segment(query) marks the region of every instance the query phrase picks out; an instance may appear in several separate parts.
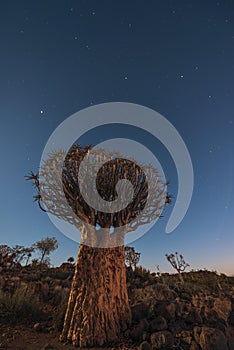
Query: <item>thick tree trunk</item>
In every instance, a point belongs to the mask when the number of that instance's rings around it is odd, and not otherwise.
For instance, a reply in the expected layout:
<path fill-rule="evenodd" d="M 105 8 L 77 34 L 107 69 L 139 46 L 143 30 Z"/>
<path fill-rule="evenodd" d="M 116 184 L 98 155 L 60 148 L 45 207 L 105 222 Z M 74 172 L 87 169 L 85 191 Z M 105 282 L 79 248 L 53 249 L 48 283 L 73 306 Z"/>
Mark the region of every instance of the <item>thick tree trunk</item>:
<path fill-rule="evenodd" d="M 122 332 L 126 329 L 131 320 L 131 315 L 128 298 L 126 282 L 126 276 L 124 252 L 124 246 L 112 248 L 95 248 L 84 245 L 81 245 L 79 250 L 78 257 L 67 309 L 65 317 L 61 340 L 71 342 L 75 346 L 81 347 L 94 346 L 96 345 L 101 346 L 109 342 L 117 341 Z"/>

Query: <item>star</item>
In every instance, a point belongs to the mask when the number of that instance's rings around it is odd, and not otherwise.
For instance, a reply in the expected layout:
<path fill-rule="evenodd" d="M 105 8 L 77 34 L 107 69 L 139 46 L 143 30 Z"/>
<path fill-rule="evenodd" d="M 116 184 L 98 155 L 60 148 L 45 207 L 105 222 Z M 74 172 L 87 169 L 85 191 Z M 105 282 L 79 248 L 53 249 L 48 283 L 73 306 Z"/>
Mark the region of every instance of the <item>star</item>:
<path fill-rule="evenodd" d="M 180 75 L 180 78 L 183 79 L 184 77 L 184 75 Z"/>
<path fill-rule="evenodd" d="M 126 76 L 123 78 L 126 80 L 129 78 Z"/>
<path fill-rule="evenodd" d="M 44 112 L 43 110 L 40 110 L 40 111 L 41 116 Z"/>

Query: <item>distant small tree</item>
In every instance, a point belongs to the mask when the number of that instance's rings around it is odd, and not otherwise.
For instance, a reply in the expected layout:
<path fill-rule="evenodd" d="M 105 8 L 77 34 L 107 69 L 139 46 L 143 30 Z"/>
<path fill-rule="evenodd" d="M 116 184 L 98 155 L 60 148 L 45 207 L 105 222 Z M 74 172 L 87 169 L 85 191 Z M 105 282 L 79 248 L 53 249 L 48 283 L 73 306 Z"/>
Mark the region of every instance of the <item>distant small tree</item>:
<path fill-rule="evenodd" d="M 69 257 L 67 260 L 68 263 L 73 264 L 75 259 L 73 258 L 75 257 Z"/>
<path fill-rule="evenodd" d="M 40 255 L 40 257 L 39 264 L 48 263 L 48 259 L 51 252 L 52 252 L 58 248 L 58 242 L 56 238 L 54 237 L 51 238 L 47 237 L 46 238 L 33 244 L 33 248 L 38 251 L 39 251 Z"/>
<path fill-rule="evenodd" d="M 125 252 L 125 263 L 128 267 L 136 269 L 136 265 L 139 263 L 140 259 L 140 257 L 141 253 L 137 252 L 136 252 L 134 248 L 129 246 L 127 246 L 124 248 Z"/>
<path fill-rule="evenodd" d="M 25 249 L 26 251 L 26 261 L 25 266 L 28 266 L 30 258 L 32 257 L 32 253 L 33 253 L 35 249 L 33 247 L 30 247 Z"/>
<path fill-rule="evenodd" d="M 29 260 L 32 255 L 32 253 L 34 250 L 34 248 L 32 247 L 26 247 L 19 245 L 15 245 L 15 246 L 11 248 L 12 253 L 16 254 L 15 255 L 14 262 L 17 264 L 22 264 L 25 259 L 26 259 L 26 265 L 27 265 Z"/>
<path fill-rule="evenodd" d="M 184 284 L 184 278 L 183 280 L 182 272 L 184 272 L 186 268 L 190 266 L 188 263 L 186 263 L 182 255 L 177 252 L 174 254 L 167 255 L 169 254 L 167 254 L 165 255 L 167 259 L 171 265 L 178 273 L 179 278 L 182 284 L 183 282 Z"/>
<path fill-rule="evenodd" d="M 15 246 L 11 248 L 13 253 L 15 254 L 14 262 L 20 264 L 23 260 L 25 256 L 26 252 L 25 254 L 25 247 L 20 245 L 15 245 Z"/>

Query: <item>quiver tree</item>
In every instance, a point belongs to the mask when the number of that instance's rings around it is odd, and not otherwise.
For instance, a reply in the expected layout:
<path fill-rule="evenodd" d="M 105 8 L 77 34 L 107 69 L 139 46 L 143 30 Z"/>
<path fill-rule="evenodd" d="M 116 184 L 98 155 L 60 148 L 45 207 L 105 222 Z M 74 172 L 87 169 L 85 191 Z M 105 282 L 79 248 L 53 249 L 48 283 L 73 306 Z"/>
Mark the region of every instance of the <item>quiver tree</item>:
<path fill-rule="evenodd" d="M 125 260 L 126 266 L 130 268 L 130 269 L 134 268 L 134 270 L 136 269 L 136 265 L 139 263 L 140 259 L 140 257 L 141 253 L 135 251 L 134 247 L 126 246 L 125 247 Z"/>
<path fill-rule="evenodd" d="M 11 248 L 11 249 L 15 256 L 14 261 L 17 265 L 18 264 L 22 265 L 22 262 L 26 260 L 25 265 L 26 267 L 28 264 L 29 260 L 32 255 L 33 251 L 34 253 L 34 248 L 32 247 L 26 247 L 19 245 L 17 245 Z"/>
<path fill-rule="evenodd" d="M 56 238 L 54 237 L 47 237 L 33 244 L 33 246 L 34 250 L 38 251 L 40 255 L 39 264 L 42 265 L 45 261 L 49 261 L 49 256 L 52 252 L 58 248 L 58 242 Z"/>
<path fill-rule="evenodd" d="M 102 149 L 94 150 L 89 146 L 84 148 L 74 144 L 67 154 L 62 151 L 51 154 L 42 164 L 39 174 L 31 174 L 28 178 L 33 180 L 38 192 L 35 198 L 42 209 L 75 226 L 81 232 L 81 239 L 75 271 L 61 336 L 61 340 L 71 342 L 76 346 L 84 347 L 97 345 L 101 346 L 106 343 L 118 340 L 131 321 L 131 317 L 126 284 L 124 237 L 128 232 L 136 230 L 140 225 L 148 223 L 158 218 L 167 201 L 166 184 L 160 180 L 157 170 L 150 166 L 137 165 L 134 160 L 124 159 L 117 153 L 108 153 Z M 93 195 L 95 189 L 100 199 L 106 210 L 100 210 Z"/>
<path fill-rule="evenodd" d="M 179 279 L 181 283 L 184 283 L 184 278 L 183 280 L 182 272 L 184 272 L 186 268 L 190 266 L 188 263 L 186 263 L 182 255 L 177 252 L 174 254 L 167 254 L 165 255 L 167 259 L 171 265 L 178 273 Z"/>

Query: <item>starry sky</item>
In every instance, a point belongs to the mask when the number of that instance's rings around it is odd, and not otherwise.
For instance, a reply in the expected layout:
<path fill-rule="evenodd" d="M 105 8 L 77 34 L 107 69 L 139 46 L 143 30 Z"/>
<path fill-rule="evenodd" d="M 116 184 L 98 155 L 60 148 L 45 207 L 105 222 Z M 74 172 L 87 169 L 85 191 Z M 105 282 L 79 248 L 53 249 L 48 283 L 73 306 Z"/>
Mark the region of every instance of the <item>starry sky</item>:
<path fill-rule="evenodd" d="M 0 244 L 22 244 L 27 246 L 46 236 L 55 236 L 60 244 L 58 250 L 52 254 L 52 264 L 57 265 L 71 256 L 77 257 L 78 244 L 64 236 L 38 208 L 32 201 L 33 189 L 24 177 L 29 171 L 38 169 L 42 152 L 49 137 L 56 127 L 68 117 L 81 109 L 97 104 L 116 101 L 137 103 L 151 108 L 159 112 L 173 124 L 183 138 L 190 153 L 194 169 L 194 191 L 190 207 L 183 221 L 172 234 L 166 234 L 165 229 L 173 204 L 165 210 L 164 215 L 146 235 L 133 243 L 135 249 L 141 252 L 141 264 L 155 271 L 158 264 L 161 271 L 171 271 L 165 257 L 165 253 L 181 252 L 192 269 L 205 268 L 234 275 L 234 157 L 234 2 L 226 0 L 221 1 L 201 0 L 186 1 L 178 0 L 167 0 L 69 1 L 22 1 L 1 2 L 0 7 L 0 118 L 1 166 L 0 177 L 1 191 L 0 214 Z M 173 162 L 164 147 L 149 137 L 144 136 L 141 141 L 154 152 L 160 160 L 170 185 L 169 191 L 177 196 L 177 175 Z M 91 143 L 107 139 L 109 135 L 128 135 L 127 129 L 100 128 L 85 136 L 83 142 Z"/>

